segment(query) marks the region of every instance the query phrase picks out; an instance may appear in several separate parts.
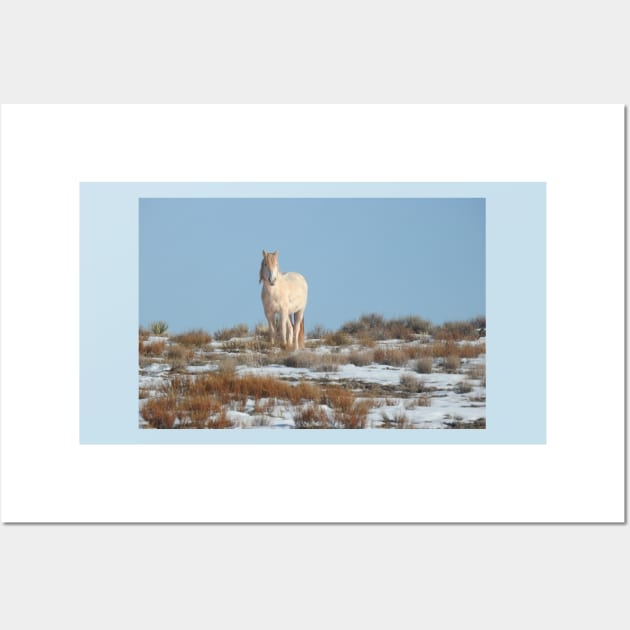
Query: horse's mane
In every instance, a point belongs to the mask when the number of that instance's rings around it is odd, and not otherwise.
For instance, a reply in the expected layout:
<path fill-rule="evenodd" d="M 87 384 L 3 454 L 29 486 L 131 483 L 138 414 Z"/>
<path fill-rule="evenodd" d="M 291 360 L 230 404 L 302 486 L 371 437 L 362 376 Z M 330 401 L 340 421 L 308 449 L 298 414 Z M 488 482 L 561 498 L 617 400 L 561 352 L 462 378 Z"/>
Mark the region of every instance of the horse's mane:
<path fill-rule="evenodd" d="M 259 283 L 262 283 L 264 279 L 263 276 L 263 270 L 265 263 L 265 257 L 263 257 L 260 268 L 259 273 Z M 287 274 L 281 272 L 279 268 L 278 267 L 278 271 L 279 275 L 285 275 Z"/>

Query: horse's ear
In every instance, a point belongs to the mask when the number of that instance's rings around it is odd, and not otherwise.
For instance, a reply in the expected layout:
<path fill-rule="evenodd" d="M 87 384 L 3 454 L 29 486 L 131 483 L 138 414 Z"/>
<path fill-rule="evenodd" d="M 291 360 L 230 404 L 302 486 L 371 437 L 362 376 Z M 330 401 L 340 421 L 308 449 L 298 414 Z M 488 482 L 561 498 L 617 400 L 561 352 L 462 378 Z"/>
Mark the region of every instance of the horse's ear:
<path fill-rule="evenodd" d="M 263 248 L 262 253 L 263 257 L 265 257 L 267 255 L 264 249 Z"/>
<path fill-rule="evenodd" d="M 273 251 L 273 256 L 277 258 L 278 257 L 278 253 L 279 253 L 277 249 L 274 253 Z"/>

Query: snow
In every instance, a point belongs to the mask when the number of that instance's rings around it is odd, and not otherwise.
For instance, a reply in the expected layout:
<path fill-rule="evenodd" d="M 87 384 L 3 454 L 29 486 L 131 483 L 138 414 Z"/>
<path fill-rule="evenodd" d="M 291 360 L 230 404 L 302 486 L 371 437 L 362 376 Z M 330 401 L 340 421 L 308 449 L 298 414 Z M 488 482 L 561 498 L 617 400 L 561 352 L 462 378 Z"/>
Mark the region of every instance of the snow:
<path fill-rule="evenodd" d="M 305 367 L 291 367 L 277 363 L 259 366 L 250 364 L 236 365 L 236 374 L 268 376 L 294 383 L 305 381 L 323 385 L 327 383 L 343 385 L 352 390 L 356 400 L 369 400 L 372 405 L 367 417 L 366 429 L 380 429 L 389 427 L 423 429 L 450 429 L 455 422 L 459 425 L 486 418 L 485 385 L 478 377 L 485 367 L 485 354 L 474 358 L 462 359 L 460 369 L 455 373 L 443 372 L 439 361 L 433 360 L 433 372 L 426 374 L 415 373 L 411 368 L 412 362 L 400 367 L 373 363 L 359 366 L 341 361 L 333 371 L 320 371 Z M 284 430 L 295 428 L 294 417 L 297 410 L 303 403 L 295 407 L 288 401 L 258 401 L 259 408 L 255 409 L 255 401 L 250 399 L 236 409 L 230 408 L 226 413 L 236 429 Z M 141 367 L 139 382 L 145 396 L 154 396 L 171 375 L 171 365 L 156 361 Z M 232 357 L 236 360 L 240 356 L 224 352 L 220 343 L 213 342 L 214 358 L 200 365 L 188 365 L 181 371 L 189 377 L 218 370 L 217 356 Z M 324 355 L 332 354 L 342 358 L 360 347 L 354 345 L 340 349 L 322 345 L 308 352 Z M 385 340 L 378 344 L 393 347 L 404 345 L 402 340 Z M 406 388 L 401 382 L 402 375 L 412 384 L 416 381 L 417 387 Z M 459 388 L 464 381 L 469 387 Z M 478 342 L 462 342 L 473 345 L 484 341 Z M 367 389 L 371 395 L 363 394 Z"/>

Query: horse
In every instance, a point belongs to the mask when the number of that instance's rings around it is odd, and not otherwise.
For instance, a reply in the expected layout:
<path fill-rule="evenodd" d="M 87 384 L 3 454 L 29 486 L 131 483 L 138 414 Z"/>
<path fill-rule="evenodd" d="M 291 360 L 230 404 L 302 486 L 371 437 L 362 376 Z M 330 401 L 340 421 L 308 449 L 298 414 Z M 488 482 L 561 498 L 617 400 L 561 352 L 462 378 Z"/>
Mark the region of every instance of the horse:
<path fill-rule="evenodd" d="M 278 261 L 278 251 L 268 253 L 263 249 L 258 282 L 263 284 L 261 296 L 263 307 L 269 326 L 271 343 L 274 343 L 276 333 L 275 320 L 277 314 L 280 318 L 280 335 L 284 345 L 290 344 L 297 350 L 305 347 L 304 336 L 304 313 L 307 302 L 308 286 L 306 280 L 301 274 L 294 272 L 281 273 L 279 268 Z"/>

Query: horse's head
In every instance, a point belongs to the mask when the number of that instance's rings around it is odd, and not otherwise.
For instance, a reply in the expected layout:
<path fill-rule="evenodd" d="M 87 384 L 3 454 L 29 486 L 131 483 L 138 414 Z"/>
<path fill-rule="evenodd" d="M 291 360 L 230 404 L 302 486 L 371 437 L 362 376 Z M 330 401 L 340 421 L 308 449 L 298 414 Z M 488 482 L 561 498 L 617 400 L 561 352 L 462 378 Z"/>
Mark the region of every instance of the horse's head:
<path fill-rule="evenodd" d="M 263 256 L 260 269 L 259 282 L 263 282 L 263 280 L 267 280 L 272 287 L 277 280 L 279 274 L 278 257 L 278 251 L 268 253 L 263 250 L 262 254 Z"/>

